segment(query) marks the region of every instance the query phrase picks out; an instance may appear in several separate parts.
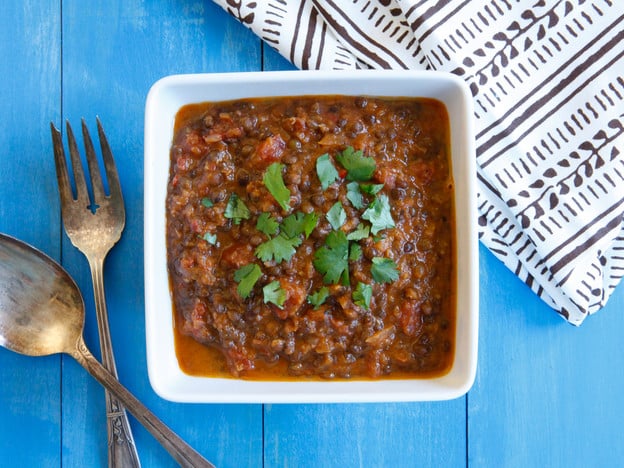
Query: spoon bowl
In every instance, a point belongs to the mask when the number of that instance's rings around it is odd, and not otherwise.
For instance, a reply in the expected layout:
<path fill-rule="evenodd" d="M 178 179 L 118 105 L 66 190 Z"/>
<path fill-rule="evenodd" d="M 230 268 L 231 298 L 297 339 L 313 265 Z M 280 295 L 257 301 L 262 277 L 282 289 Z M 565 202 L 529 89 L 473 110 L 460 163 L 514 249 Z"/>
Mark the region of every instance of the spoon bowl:
<path fill-rule="evenodd" d="M 79 288 L 66 271 L 52 259 L 30 245 L 0 233 L 0 345 L 17 353 L 32 356 L 42 356 L 60 353 L 71 355 L 95 378 L 122 402 L 127 409 L 141 422 L 182 467 L 214 467 L 164 424 L 110 374 L 93 356 L 87 348 L 83 340 L 84 304 Z"/>
<path fill-rule="evenodd" d="M 81 336 L 84 322 L 84 303 L 78 287 L 66 271 L 42 253 L 15 239 L 0 234 L 0 344 L 13 351 L 30 356 L 41 356 L 59 353 L 71 353 Z"/>

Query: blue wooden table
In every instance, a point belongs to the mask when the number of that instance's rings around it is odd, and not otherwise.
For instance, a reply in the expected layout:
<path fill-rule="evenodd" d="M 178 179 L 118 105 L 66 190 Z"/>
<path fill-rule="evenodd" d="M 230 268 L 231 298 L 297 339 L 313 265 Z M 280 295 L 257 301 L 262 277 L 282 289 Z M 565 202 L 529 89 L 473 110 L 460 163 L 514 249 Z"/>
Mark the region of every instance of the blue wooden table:
<path fill-rule="evenodd" d="M 116 158 L 126 201 L 127 223 L 122 239 L 109 256 L 105 275 L 112 335 L 121 381 L 164 421 L 219 467 L 254 467 L 547 466 L 622 466 L 624 459 L 624 286 L 617 289 L 606 308 L 577 328 L 568 325 L 540 301 L 482 246 L 480 252 L 480 353 L 476 383 L 466 396 L 449 402 L 394 404 L 287 405 L 188 405 L 166 402 L 153 393 L 147 378 L 144 327 L 143 247 L 143 121 L 145 97 L 152 83 L 163 76 L 178 73 L 270 70 L 293 68 L 209 0 L 3 0 L 0 10 L 0 231 L 28 241 L 60 261 L 81 286 L 87 305 L 85 338 L 90 348 L 99 356 L 90 277 L 85 258 L 69 243 L 61 224 L 49 128 L 50 120 L 58 126 L 68 118 L 75 126 L 83 116 L 94 130 L 96 114 L 101 118 Z M 70 357 L 29 358 L 0 349 L 0 467 L 96 467 L 107 465 L 103 390 Z M 134 419 L 130 419 L 144 467 L 175 466 L 168 455 Z"/>

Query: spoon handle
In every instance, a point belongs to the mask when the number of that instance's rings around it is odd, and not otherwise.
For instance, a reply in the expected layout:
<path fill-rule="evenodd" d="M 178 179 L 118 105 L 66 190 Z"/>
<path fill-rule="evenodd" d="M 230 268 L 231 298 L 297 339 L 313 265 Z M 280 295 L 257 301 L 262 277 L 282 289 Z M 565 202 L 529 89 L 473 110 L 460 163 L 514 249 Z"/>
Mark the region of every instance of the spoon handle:
<path fill-rule="evenodd" d="M 98 362 L 87 348 L 82 338 L 80 338 L 74 351 L 70 353 L 86 370 L 108 390 L 120 400 L 123 404 L 172 456 L 183 468 L 216 468 L 162 422 Z"/>

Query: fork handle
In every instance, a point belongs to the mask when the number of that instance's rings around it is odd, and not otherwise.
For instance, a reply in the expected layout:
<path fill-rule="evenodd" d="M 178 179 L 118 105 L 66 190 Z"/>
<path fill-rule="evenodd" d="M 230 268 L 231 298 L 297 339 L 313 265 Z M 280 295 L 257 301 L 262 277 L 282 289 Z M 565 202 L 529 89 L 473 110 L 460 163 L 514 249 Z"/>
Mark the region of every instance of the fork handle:
<path fill-rule="evenodd" d="M 109 467 L 114 468 L 119 467 L 139 468 L 141 466 L 136 447 L 130 427 L 125 407 L 119 402 L 118 398 L 112 395 L 107 389 L 105 393 L 107 413 L 108 453 L 108 459 Z"/>
<path fill-rule="evenodd" d="M 126 410 L 117 397 L 111 394 L 106 389 L 105 394 L 107 418 L 108 450 L 108 463 L 111 468 L 122 467 L 137 468 L 141 466 Z M 99 337 L 103 366 L 116 378 L 118 377 L 115 362 L 110 334 L 104 288 L 103 270 L 104 258 L 92 257 L 89 260 L 93 284 Z"/>

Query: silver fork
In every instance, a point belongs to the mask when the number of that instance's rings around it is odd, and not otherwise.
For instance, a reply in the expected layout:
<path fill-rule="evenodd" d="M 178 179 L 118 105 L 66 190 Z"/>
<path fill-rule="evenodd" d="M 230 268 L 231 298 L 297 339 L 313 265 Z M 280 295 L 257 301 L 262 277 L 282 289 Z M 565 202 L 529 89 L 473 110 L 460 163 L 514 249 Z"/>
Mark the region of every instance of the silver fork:
<path fill-rule="evenodd" d="M 106 256 L 115 243 L 119 240 L 125 225 L 125 211 L 119 179 L 114 159 L 100 121 L 98 117 L 97 125 L 103 161 L 110 194 L 105 193 L 95 151 L 84 119 L 82 119 L 82 132 L 94 200 L 90 201 L 79 151 L 69 121 L 66 125 L 68 143 L 76 190 L 76 197 L 74 198 L 68 175 L 68 170 L 60 131 L 51 122 L 51 128 L 58 185 L 60 194 L 62 217 L 66 232 L 72 243 L 76 247 L 85 255 L 89 263 L 93 283 L 102 361 L 104 367 L 117 377 L 108 321 L 104 288 L 103 269 Z M 113 395 L 106 391 L 107 430 L 108 434 L 108 458 L 110 467 L 141 467 L 125 408 Z"/>

